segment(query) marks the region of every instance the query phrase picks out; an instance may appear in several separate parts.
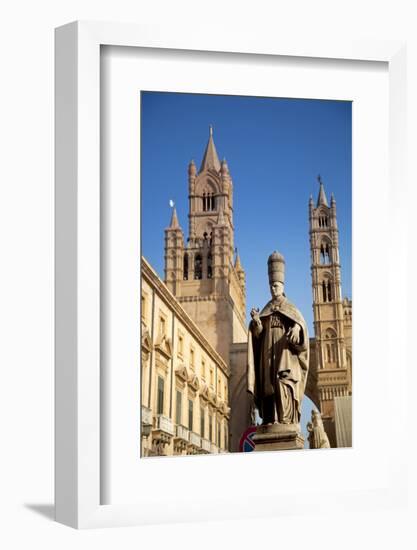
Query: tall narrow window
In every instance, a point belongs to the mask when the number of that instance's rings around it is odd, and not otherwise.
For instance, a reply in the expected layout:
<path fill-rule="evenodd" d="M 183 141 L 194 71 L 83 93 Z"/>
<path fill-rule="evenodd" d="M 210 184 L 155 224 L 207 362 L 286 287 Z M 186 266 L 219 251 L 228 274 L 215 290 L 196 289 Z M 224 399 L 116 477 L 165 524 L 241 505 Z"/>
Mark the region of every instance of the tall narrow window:
<path fill-rule="evenodd" d="M 188 253 L 186 253 L 184 254 L 183 265 L 183 278 L 184 280 L 188 280 Z"/>
<path fill-rule="evenodd" d="M 191 348 L 190 351 L 190 367 L 193 371 L 195 367 L 195 354 L 194 349 Z"/>
<path fill-rule="evenodd" d="M 178 336 L 178 353 L 179 355 L 183 355 L 183 344 L 184 340 L 182 335 L 180 333 Z"/>
<path fill-rule="evenodd" d="M 324 280 L 322 283 L 323 300 L 325 303 L 327 300 L 327 290 L 326 283 Z"/>
<path fill-rule="evenodd" d="M 202 258 L 200 254 L 198 254 L 195 256 L 194 265 L 194 279 L 202 279 Z"/>
<path fill-rule="evenodd" d="M 159 323 L 159 336 L 161 337 L 165 335 L 166 331 L 166 321 L 164 317 L 162 316 L 160 316 Z"/>
<path fill-rule="evenodd" d="M 228 440 L 227 425 L 228 424 L 224 423 L 224 446 L 225 450 L 228 450 Z"/>
<path fill-rule="evenodd" d="M 217 446 L 220 447 L 221 445 L 221 424 L 217 419 Z"/>
<path fill-rule="evenodd" d="M 193 402 L 194 401 L 190 400 L 188 402 L 188 427 L 190 431 L 193 431 Z"/>
<path fill-rule="evenodd" d="M 204 360 L 203 358 L 201 365 L 201 375 L 203 380 L 207 379 L 206 378 L 206 365 Z"/>
<path fill-rule="evenodd" d="M 209 251 L 207 258 L 207 278 L 210 279 L 212 278 L 212 256 L 210 252 Z"/>
<path fill-rule="evenodd" d="M 164 380 L 162 377 L 158 377 L 157 394 L 157 414 L 163 414 L 164 412 Z"/>
<path fill-rule="evenodd" d="M 329 302 L 332 301 L 332 290 L 330 281 L 328 281 L 327 284 L 327 297 Z"/>
<path fill-rule="evenodd" d="M 209 437 L 210 441 L 213 441 L 213 418 L 211 414 L 209 414 Z"/>
<path fill-rule="evenodd" d="M 201 437 L 205 438 L 205 412 L 204 408 L 200 408 L 200 433 Z"/>
<path fill-rule="evenodd" d="M 176 424 L 181 426 L 182 422 L 182 392 L 178 390 L 176 392 Z"/>

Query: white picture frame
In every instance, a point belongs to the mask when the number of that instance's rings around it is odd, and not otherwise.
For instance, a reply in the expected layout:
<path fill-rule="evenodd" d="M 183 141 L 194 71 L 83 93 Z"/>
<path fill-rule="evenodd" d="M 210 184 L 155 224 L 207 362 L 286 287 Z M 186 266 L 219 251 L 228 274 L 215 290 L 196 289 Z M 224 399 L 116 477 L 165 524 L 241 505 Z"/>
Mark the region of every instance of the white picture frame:
<path fill-rule="evenodd" d="M 200 28 L 185 35 L 168 28 L 155 28 L 121 24 L 76 22 L 57 29 L 56 34 L 56 520 L 77 528 L 129 525 L 181 519 L 184 509 L 175 502 L 175 495 L 163 495 L 149 508 L 132 504 L 101 504 L 101 465 L 100 378 L 100 117 L 100 49 L 102 45 L 244 54 L 384 62 L 388 64 L 389 84 L 390 191 L 394 197 L 403 193 L 406 187 L 404 171 L 406 143 L 405 130 L 405 89 L 406 69 L 405 46 L 404 42 L 380 40 L 327 42 L 319 39 L 289 40 L 287 36 L 279 38 L 253 33 L 250 39 L 244 31 L 235 31 L 213 36 L 209 29 Z M 398 448 L 390 453 L 386 484 L 379 490 L 366 488 L 351 497 L 349 506 L 382 505 L 398 502 L 404 497 L 406 480 L 399 467 L 403 458 Z M 188 519 L 236 517 L 260 515 L 251 504 L 228 494 L 229 513 L 225 515 L 223 508 L 209 503 L 205 509 L 187 515 Z M 406 246 L 406 221 L 395 210 L 395 235 Z M 397 276 L 405 277 L 404 249 L 400 248 Z M 301 496 L 309 507 L 308 495 L 288 494 L 285 503 L 296 503 Z M 398 422 L 397 442 L 406 439 L 405 422 Z M 399 355 L 399 369 L 405 369 L 406 344 Z M 271 508 L 270 515 L 284 513 L 278 505 Z M 164 514 L 156 516 L 155 509 L 164 503 Z M 405 394 L 405 383 L 400 383 L 399 392 Z M 404 406 L 400 412 L 405 420 L 406 410 Z M 312 495 L 311 502 L 317 503 L 317 495 Z"/>

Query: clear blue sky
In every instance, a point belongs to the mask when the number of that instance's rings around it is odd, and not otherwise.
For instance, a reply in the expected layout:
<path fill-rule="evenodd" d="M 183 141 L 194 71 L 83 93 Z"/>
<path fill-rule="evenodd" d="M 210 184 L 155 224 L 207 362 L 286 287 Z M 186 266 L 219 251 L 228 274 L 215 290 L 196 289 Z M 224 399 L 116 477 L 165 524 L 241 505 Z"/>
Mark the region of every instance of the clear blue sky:
<path fill-rule="evenodd" d="M 235 240 L 246 275 L 247 308 L 262 307 L 270 298 L 267 273 L 267 257 L 276 249 L 286 257 L 286 294 L 302 312 L 313 335 L 313 325 L 308 216 L 308 201 L 311 193 L 316 201 L 319 188 L 316 175 L 321 174 L 329 202 L 332 191 L 336 197 L 342 271 L 342 294 L 351 297 L 351 102 L 142 92 L 142 139 L 141 186 L 142 214 L 142 252 L 163 279 L 164 229 L 169 224 L 171 213 L 168 200 L 174 200 L 185 239 L 188 235 L 188 196 L 187 165 L 192 158 L 199 167 L 207 143 L 210 123 L 214 129 L 214 140 L 220 160 L 226 157 L 234 186 L 234 208 Z"/>

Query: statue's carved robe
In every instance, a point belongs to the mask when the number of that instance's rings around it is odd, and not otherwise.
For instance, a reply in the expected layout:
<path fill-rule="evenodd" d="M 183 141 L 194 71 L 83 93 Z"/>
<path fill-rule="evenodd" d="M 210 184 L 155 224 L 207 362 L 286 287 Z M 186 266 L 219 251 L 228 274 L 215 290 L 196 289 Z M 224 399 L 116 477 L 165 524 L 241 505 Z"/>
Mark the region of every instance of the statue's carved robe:
<path fill-rule="evenodd" d="M 248 342 L 248 391 L 253 394 L 255 404 L 264 423 L 276 421 L 287 424 L 293 423 L 298 424 L 301 416 L 301 401 L 304 394 L 309 364 L 309 338 L 305 321 L 298 309 L 285 298 L 281 297 L 277 300 L 271 300 L 263 309 L 259 315 L 262 327 L 252 320 L 249 327 Z M 286 334 L 295 323 L 300 324 L 299 344 L 295 345 L 288 341 Z"/>

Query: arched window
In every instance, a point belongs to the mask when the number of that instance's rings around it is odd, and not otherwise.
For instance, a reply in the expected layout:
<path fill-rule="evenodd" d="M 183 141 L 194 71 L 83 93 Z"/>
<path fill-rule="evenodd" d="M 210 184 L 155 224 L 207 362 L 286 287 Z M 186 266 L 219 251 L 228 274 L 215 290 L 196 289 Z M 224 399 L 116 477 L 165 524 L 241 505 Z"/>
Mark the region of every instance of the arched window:
<path fill-rule="evenodd" d="M 336 332 L 332 329 L 328 328 L 324 335 L 324 358 L 327 363 L 337 363 L 337 336 Z"/>
<path fill-rule="evenodd" d="M 188 253 L 186 253 L 184 254 L 183 265 L 183 278 L 184 280 L 188 280 Z"/>
<path fill-rule="evenodd" d="M 194 265 L 194 279 L 202 279 L 202 258 L 200 254 L 198 254 L 195 256 Z"/>
<path fill-rule="evenodd" d="M 332 260 L 331 259 L 331 245 L 327 242 L 323 241 L 320 246 L 320 263 L 323 264 L 330 264 Z"/>
<path fill-rule="evenodd" d="M 329 222 L 328 217 L 327 215 L 322 213 L 319 217 L 318 220 L 318 224 L 320 228 L 329 227 Z"/>
<path fill-rule="evenodd" d="M 204 191 L 202 195 L 202 199 L 203 209 L 204 212 L 211 211 L 215 210 L 215 198 L 213 192 L 209 191 Z"/>

